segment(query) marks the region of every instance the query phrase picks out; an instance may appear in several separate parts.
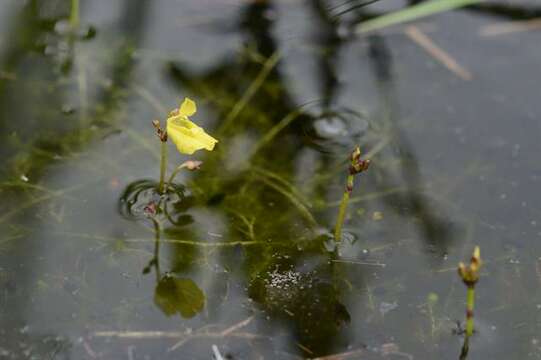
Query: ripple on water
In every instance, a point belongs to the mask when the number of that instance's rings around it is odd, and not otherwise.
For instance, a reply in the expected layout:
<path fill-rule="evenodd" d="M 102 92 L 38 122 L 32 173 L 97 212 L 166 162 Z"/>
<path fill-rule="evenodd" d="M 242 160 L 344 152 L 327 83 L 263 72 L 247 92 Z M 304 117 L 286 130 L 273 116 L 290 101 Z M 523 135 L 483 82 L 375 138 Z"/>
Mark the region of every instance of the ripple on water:
<path fill-rule="evenodd" d="M 315 117 L 309 126 L 307 132 L 310 137 L 311 142 L 322 152 L 342 152 L 344 147 L 350 148 L 358 142 L 359 138 L 367 131 L 369 124 L 367 119 L 362 114 L 347 108 L 342 108 L 335 110 L 325 110 Z"/>

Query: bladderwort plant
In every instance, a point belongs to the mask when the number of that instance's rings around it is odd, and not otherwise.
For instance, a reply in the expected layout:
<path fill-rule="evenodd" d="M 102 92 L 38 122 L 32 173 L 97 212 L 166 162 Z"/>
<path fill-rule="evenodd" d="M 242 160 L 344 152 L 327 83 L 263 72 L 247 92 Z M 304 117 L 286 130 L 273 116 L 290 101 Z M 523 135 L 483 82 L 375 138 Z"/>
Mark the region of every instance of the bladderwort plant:
<path fill-rule="evenodd" d="M 197 110 L 195 102 L 186 97 L 179 108 L 171 111 L 166 121 L 166 129 L 162 128 L 159 120 L 153 120 L 152 124 L 161 143 L 160 170 L 160 177 L 158 189 L 160 194 L 164 194 L 167 189 L 167 184 L 171 184 L 178 172 L 183 169 L 194 170 L 198 169 L 201 164 L 201 161 L 187 161 L 176 168 L 172 173 L 166 184 L 165 179 L 167 167 L 168 150 L 167 145 L 168 139 L 171 139 L 180 153 L 190 155 L 201 149 L 212 151 L 218 140 L 207 134 L 204 129 L 198 126 L 188 118 L 195 114 Z"/>
<path fill-rule="evenodd" d="M 356 147 L 351 154 L 350 165 L 348 169 L 349 173 L 348 174 L 347 181 L 344 193 L 341 201 L 338 215 L 337 220 L 335 225 L 334 236 L 336 242 L 340 242 L 341 240 L 342 227 L 345 220 L 345 216 L 347 207 L 351 194 L 353 190 L 354 182 L 354 176 L 358 174 L 367 170 L 371 162 L 368 159 L 364 160 L 361 159 L 361 152 L 359 147 Z"/>

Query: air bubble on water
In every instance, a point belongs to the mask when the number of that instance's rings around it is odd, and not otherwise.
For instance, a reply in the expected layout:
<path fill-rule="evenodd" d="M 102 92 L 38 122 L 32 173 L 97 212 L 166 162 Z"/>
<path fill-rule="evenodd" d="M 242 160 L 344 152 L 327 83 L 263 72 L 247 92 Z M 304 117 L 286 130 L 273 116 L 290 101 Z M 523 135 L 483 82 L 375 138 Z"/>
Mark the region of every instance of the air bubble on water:
<path fill-rule="evenodd" d="M 359 258 L 362 259 L 366 259 L 370 254 L 370 250 L 366 248 L 363 248 L 360 252 L 360 254 Z"/>

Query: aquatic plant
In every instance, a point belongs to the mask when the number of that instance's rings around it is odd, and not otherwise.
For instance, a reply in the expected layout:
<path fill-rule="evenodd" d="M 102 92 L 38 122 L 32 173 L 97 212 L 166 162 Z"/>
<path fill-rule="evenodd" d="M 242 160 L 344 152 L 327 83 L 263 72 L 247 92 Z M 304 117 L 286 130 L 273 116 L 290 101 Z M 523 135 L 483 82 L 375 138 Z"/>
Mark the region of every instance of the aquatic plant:
<path fill-rule="evenodd" d="M 179 108 L 171 111 L 166 121 L 166 129 L 162 128 L 159 120 L 153 120 L 153 125 L 156 130 L 156 133 L 161 142 L 160 178 L 159 185 L 159 192 L 163 194 L 165 191 L 165 176 L 167 165 L 167 141 L 169 137 L 175 144 L 180 153 L 192 155 L 197 150 L 205 149 L 211 152 L 218 140 L 207 134 L 204 129 L 198 126 L 188 118 L 195 114 L 197 110 L 195 102 L 186 97 Z M 191 170 L 198 169 L 202 162 L 194 161 L 188 161 L 177 167 L 170 177 L 169 184 L 179 171 L 184 168 Z"/>
<path fill-rule="evenodd" d="M 334 236 L 336 242 L 340 242 L 341 238 L 341 230 L 345 219 L 345 215 L 350 196 L 353 190 L 354 182 L 354 177 L 355 175 L 367 170 L 370 164 L 370 160 L 361 160 L 361 152 L 359 147 L 356 147 L 354 151 L 352 152 L 351 157 L 350 165 L 348 170 L 349 172 L 345 189 L 340 205 L 338 216 L 335 226 Z"/>
<path fill-rule="evenodd" d="M 479 269 L 482 263 L 480 256 L 480 249 L 477 245 L 474 250 L 468 266 L 461 262 L 459 264 L 458 269 L 458 273 L 464 283 L 467 287 L 466 323 L 465 335 L 468 339 L 473 333 L 474 327 L 474 317 L 473 313 L 475 300 L 475 286 L 479 278 Z"/>

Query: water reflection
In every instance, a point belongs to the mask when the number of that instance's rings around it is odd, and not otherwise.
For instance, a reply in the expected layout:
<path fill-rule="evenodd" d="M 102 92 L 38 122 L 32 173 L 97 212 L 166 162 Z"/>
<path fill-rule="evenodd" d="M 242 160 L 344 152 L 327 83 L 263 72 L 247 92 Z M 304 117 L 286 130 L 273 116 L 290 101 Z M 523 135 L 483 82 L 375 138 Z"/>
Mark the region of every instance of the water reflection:
<path fill-rule="evenodd" d="M 302 114 L 281 131 L 281 143 L 269 142 L 262 146 L 254 145 L 258 150 L 250 160 L 252 168 L 239 173 L 224 174 L 223 168 L 228 159 L 222 151 L 209 157 L 200 173 L 196 174 L 195 183 L 212 195 L 216 180 L 224 182 L 218 187 L 226 190 L 225 195 L 217 205 L 238 220 L 231 224 L 231 238 L 248 236 L 248 240 L 262 241 L 267 238 L 274 239 L 263 247 L 244 249 L 245 272 L 250 275 L 249 295 L 268 314 L 276 321 L 279 329 L 292 329 L 288 347 L 292 349 L 298 349 L 297 343 L 312 354 L 332 353 L 346 338 L 339 336 L 343 327 L 349 320 L 349 314 L 341 300 L 340 290 L 327 254 L 322 256 L 323 244 L 314 240 L 313 228 L 317 223 L 310 211 L 310 205 L 305 201 L 296 202 L 298 194 L 289 186 L 298 171 L 291 161 L 303 146 L 299 139 L 305 138 L 306 122 L 313 122 L 313 118 L 307 114 Z M 250 130 L 265 134 L 275 126 L 281 124 L 283 114 L 293 114 L 296 108 L 278 66 L 270 71 L 264 84 L 258 89 L 258 93 L 235 119 L 235 128 L 222 126 L 222 140 L 217 151 L 231 144 L 230 137 L 249 126 Z M 227 91 L 227 98 L 237 99 L 243 96 L 244 88 L 231 88 L 230 74 L 243 74 L 235 83 L 247 84 L 261 72 L 261 65 L 243 57 L 243 62 L 221 62 L 219 67 L 202 74 L 192 75 L 183 67 L 172 65 L 171 74 L 178 83 L 196 93 L 204 89 L 212 89 L 211 98 L 219 99 Z M 242 11 L 241 30 L 249 48 L 256 52 L 256 58 L 272 58 L 277 52 L 276 43 L 272 35 L 272 15 L 273 3 L 269 1 L 257 1 L 247 4 Z M 224 254 L 220 257 L 224 266 L 232 266 L 231 259 Z M 226 110 L 217 103 L 212 109 L 222 115 Z M 253 122 L 254 115 L 262 120 Z M 296 205 L 292 207 L 290 202 L 295 200 Z M 330 83 L 329 95 L 333 91 Z M 338 118 L 346 115 L 341 113 Z"/>
<path fill-rule="evenodd" d="M 391 52 L 381 36 L 375 35 L 369 38 L 370 43 L 369 54 L 374 71 L 373 72 L 378 81 L 382 102 L 382 108 L 386 110 L 382 120 L 386 124 L 387 134 L 390 138 L 391 145 L 389 145 L 401 154 L 402 164 L 399 170 L 391 172 L 382 167 L 377 169 L 381 174 L 377 177 L 381 180 L 381 188 L 393 188 L 403 183 L 408 190 L 400 194 L 383 198 L 390 208 L 398 210 L 402 216 L 413 217 L 419 221 L 422 234 L 421 239 L 426 243 L 425 247 L 428 253 L 435 254 L 435 258 L 430 256 L 433 266 L 440 266 L 453 241 L 453 227 L 444 219 L 445 215 L 440 215 L 429 203 L 427 198 L 417 191 L 423 184 L 418 165 L 413 149 L 399 123 L 400 115 L 395 92 L 395 87 L 393 75 L 393 61 Z M 398 176 L 396 183 L 391 182 Z"/>
<path fill-rule="evenodd" d="M 73 88 L 88 89 L 84 68 L 72 66 L 78 62 L 77 43 L 92 38 L 92 32 L 89 28 L 78 39 L 63 30 L 66 8 L 47 2 L 30 0 L 19 5 L 10 23 L 0 57 L 0 65 L 3 75 L 0 81 L 0 132 L 2 139 L 0 154 L 5 161 L 2 172 L 3 215 L 1 221 L 3 241 L 13 243 L 13 249 L 2 255 L 2 272 L 10 268 L 10 282 L 16 283 L 19 291 L 13 293 L 3 292 L 2 308 L 10 311 L 1 314 L 2 332 L 2 356 L 13 359 L 40 357 L 70 358 L 72 344 L 61 336 L 51 335 L 33 335 L 50 322 L 45 321 L 29 326 L 33 319 L 32 309 L 37 297 L 42 300 L 41 295 L 50 294 L 57 284 L 49 284 L 61 269 L 50 274 L 38 271 L 45 262 L 35 260 L 46 258 L 48 263 L 56 263 L 59 252 L 51 237 L 45 237 L 50 244 L 44 244 L 42 235 L 36 236 L 35 232 L 43 223 L 40 213 L 55 214 L 56 221 L 43 226 L 43 233 L 51 234 L 56 226 L 64 221 L 66 204 L 61 201 L 69 197 L 69 193 L 84 188 L 87 183 L 82 179 L 76 186 L 60 181 L 49 183 L 54 172 L 62 172 L 58 165 L 84 149 L 94 140 L 109 132 L 114 119 L 107 117 L 100 118 L 100 114 L 107 114 L 108 109 L 119 102 L 117 83 L 113 82 L 108 87 L 111 91 L 100 98 L 101 104 L 84 98 L 81 91 L 74 108 Z M 38 320 L 54 313 L 54 302 L 48 302 L 48 311 L 34 314 Z M 59 304 L 71 303 L 61 295 L 65 292 L 60 288 L 56 297 L 62 299 Z M 120 74 L 127 64 L 113 66 L 115 74 Z M 33 332 L 31 336 L 20 336 L 16 329 Z M 98 109 L 89 120 L 85 115 L 90 108 Z M 128 5 L 136 8 L 138 1 Z M 60 276 L 66 282 L 69 276 Z M 85 301 L 78 305 L 84 309 Z M 68 266 L 64 260 L 61 267 Z M 65 310 L 62 315 L 69 316 Z"/>
<path fill-rule="evenodd" d="M 259 151 L 250 159 L 251 170 L 227 173 L 222 170 L 229 158 L 224 150 L 210 158 L 195 180 L 204 193 L 212 193 L 215 188 L 229 189 L 217 205 L 240 221 L 232 223 L 232 235 L 258 240 L 273 239 L 262 249 L 245 249 L 247 269 L 252 278 L 249 294 L 264 311 L 280 322 L 280 328 L 292 328 L 289 348 L 295 349 L 297 343 L 309 355 L 330 354 L 343 347 L 347 340 L 347 332 L 344 328 L 350 317 L 344 303 L 341 287 L 348 280 L 335 276 L 335 265 L 325 252 L 323 242 L 313 241 L 316 237 L 317 221 L 311 213 L 311 204 L 291 185 L 304 169 L 295 167 L 293 161 L 306 145 L 318 144 L 318 137 L 308 136 L 317 132 L 320 139 L 340 140 L 333 149 L 328 140 L 320 147 L 325 149 L 316 155 L 316 162 L 322 165 L 316 172 L 320 173 L 335 166 L 336 154 L 347 154 L 352 145 L 363 140 L 369 123 L 355 110 L 337 109 L 332 104 L 338 93 L 339 83 L 334 80 L 339 66 L 335 58 L 344 41 L 337 35 L 338 27 L 324 11 L 321 3 L 313 1 L 312 5 L 326 26 L 319 28 L 322 50 L 317 75 L 322 79 L 321 115 L 311 115 L 313 108 L 280 130 L 281 141 L 266 143 L 264 147 L 254 145 Z M 243 99 L 245 89 L 232 87 L 230 74 L 242 74 L 234 83 L 248 84 L 261 73 L 261 62 L 253 62 L 253 58 L 272 59 L 277 52 L 276 43 L 272 38 L 271 1 L 249 3 L 241 13 L 250 16 L 241 28 L 243 37 L 248 43 L 247 49 L 256 50 L 256 56 L 241 58 L 241 62 L 223 61 L 214 69 L 196 74 L 183 67 L 172 64 L 170 73 L 180 87 L 212 99 Z M 230 138 L 243 131 L 265 134 L 281 124 L 280 114 L 292 114 L 295 110 L 295 106 L 278 63 L 269 73 L 265 81 L 243 110 L 235 115 L 235 127 L 222 126 L 221 149 L 234 145 Z M 421 182 L 412 152 L 407 152 L 409 145 L 394 122 L 399 115 L 394 114 L 383 119 L 387 134 L 393 143 L 407 153 L 408 162 L 396 182 L 408 184 L 403 196 L 397 196 L 384 200 L 392 210 L 405 208 L 404 216 L 419 218 L 424 234 L 422 239 L 438 245 L 441 253 L 447 250 L 448 230 L 426 205 L 425 199 L 415 192 Z M 372 38 L 370 52 L 381 89 L 382 105 L 389 113 L 395 110 L 392 93 L 391 60 L 380 38 Z M 381 167 L 381 180 L 377 186 L 382 189 L 397 187 L 390 181 L 396 177 Z M 210 105 L 213 111 L 229 119 L 227 102 L 215 101 Z M 331 193 L 328 182 L 320 182 L 314 190 L 325 198 Z M 291 245 L 285 246 L 275 238 L 285 238 Z M 347 127 L 341 132 L 333 120 Z M 222 255 L 223 265 L 232 261 Z M 261 219 L 272 219 L 272 225 L 267 221 Z M 254 117 L 262 120 L 254 122 Z M 310 126 L 314 131 L 306 131 Z"/>
<path fill-rule="evenodd" d="M 158 193 L 158 183 L 150 180 L 138 180 L 128 185 L 117 203 L 120 214 L 130 220 L 147 222 L 151 222 L 155 237 L 153 257 L 142 270 L 143 274 L 148 274 L 154 269 L 156 280 L 156 285 L 154 295 L 154 303 L 167 316 L 178 314 L 185 318 L 190 318 L 202 311 L 205 303 L 205 295 L 192 279 L 177 276 L 182 274 L 182 270 L 188 270 L 194 260 L 184 252 L 183 259 L 172 259 L 175 266 L 175 272 L 168 271 L 163 272 L 160 266 L 160 250 L 161 238 L 163 231 L 171 237 L 182 236 L 182 226 L 190 224 L 194 220 L 186 212 L 193 204 L 193 197 L 187 195 L 184 186 L 172 183 L 166 186 L 166 191 L 163 195 Z M 179 260 L 187 265 L 179 268 Z M 197 256 L 193 252 L 191 256 Z"/>

